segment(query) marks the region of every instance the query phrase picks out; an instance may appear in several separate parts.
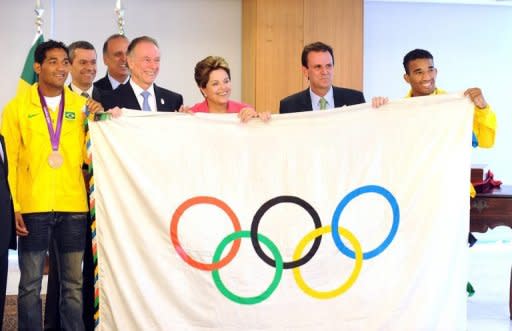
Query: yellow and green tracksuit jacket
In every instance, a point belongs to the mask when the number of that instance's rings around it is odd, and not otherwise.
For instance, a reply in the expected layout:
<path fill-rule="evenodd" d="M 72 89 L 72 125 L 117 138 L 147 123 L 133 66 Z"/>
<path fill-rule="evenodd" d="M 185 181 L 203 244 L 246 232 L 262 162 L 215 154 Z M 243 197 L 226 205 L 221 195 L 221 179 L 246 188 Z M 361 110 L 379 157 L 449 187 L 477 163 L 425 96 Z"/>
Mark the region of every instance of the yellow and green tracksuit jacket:
<path fill-rule="evenodd" d="M 10 166 L 9 181 L 14 202 L 15 211 L 23 213 L 50 212 L 87 212 L 88 208 L 84 181 L 81 168 L 85 158 L 85 138 L 84 127 L 85 117 L 84 108 L 86 99 L 72 92 L 68 88 L 64 88 L 65 101 L 62 127 L 58 152 L 63 156 L 64 162 L 60 168 L 51 168 L 48 163 L 48 156 L 52 150 L 50 138 L 47 125 L 37 90 L 38 84 L 34 84 L 27 93 L 21 94 L 12 99 L 3 110 L 1 131 L 5 139 Z M 55 130 L 58 114 L 58 108 L 49 112 Z"/>

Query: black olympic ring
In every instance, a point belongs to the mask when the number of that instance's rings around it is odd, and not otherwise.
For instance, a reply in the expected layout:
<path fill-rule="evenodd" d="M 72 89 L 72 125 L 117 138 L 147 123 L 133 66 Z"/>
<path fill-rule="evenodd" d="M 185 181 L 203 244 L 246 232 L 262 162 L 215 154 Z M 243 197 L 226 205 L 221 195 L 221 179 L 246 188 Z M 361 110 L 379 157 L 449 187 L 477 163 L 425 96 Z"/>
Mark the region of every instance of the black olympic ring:
<path fill-rule="evenodd" d="M 252 244 L 257 254 L 264 262 L 273 267 L 276 266 L 275 260 L 265 254 L 260 245 L 258 238 L 258 230 L 259 224 L 264 214 L 272 207 L 278 204 L 287 202 L 297 204 L 308 212 L 312 218 L 316 228 L 322 227 L 321 221 L 319 216 L 315 209 L 306 201 L 296 196 L 278 196 L 267 201 L 258 209 L 254 216 L 251 226 L 250 236 Z M 322 236 L 319 236 L 314 239 L 313 245 L 308 253 L 296 261 L 286 262 L 283 263 L 283 269 L 289 269 L 299 267 L 306 263 L 314 256 L 320 245 Z"/>

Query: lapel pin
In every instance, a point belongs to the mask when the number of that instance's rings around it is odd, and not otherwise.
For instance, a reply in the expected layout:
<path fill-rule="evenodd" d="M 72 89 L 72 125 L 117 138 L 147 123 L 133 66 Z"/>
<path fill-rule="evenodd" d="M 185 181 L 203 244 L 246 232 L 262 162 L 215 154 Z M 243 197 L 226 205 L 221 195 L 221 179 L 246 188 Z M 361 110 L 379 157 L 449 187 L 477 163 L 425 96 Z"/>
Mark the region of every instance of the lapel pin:
<path fill-rule="evenodd" d="M 165 100 L 162 98 L 161 97 L 160 101 L 162 105 L 165 104 Z"/>

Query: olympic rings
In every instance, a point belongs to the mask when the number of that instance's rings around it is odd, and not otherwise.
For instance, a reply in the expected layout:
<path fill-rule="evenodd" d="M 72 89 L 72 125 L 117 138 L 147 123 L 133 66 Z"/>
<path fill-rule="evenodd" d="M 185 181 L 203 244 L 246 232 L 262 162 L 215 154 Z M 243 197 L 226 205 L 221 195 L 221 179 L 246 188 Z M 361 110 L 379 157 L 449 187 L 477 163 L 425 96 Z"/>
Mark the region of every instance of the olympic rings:
<path fill-rule="evenodd" d="M 180 204 L 172 216 L 170 227 L 170 235 L 172 243 L 178 254 L 186 263 L 200 270 L 212 271 L 213 280 L 220 292 L 230 300 L 242 304 L 256 304 L 270 297 L 277 287 L 282 277 L 283 269 L 293 269 L 294 278 L 299 288 L 309 296 L 319 299 L 329 299 L 340 295 L 352 287 L 360 273 L 363 260 L 370 259 L 380 254 L 391 244 L 398 230 L 400 215 L 398 203 L 393 194 L 383 187 L 375 185 L 367 185 L 356 189 L 345 196 L 336 207 L 330 226 L 322 226 L 320 218 L 315 209 L 307 202 L 300 198 L 293 196 L 278 196 L 267 201 L 258 209 L 253 218 L 250 231 L 242 231 L 238 218 L 226 203 L 214 197 L 202 196 L 193 197 Z M 213 256 L 212 263 L 202 263 L 191 258 L 182 247 L 178 238 L 178 222 L 185 211 L 192 206 L 202 203 L 214 205 L 225 211 L 234 226 L 234 232 L 226 236 L 217 247 Z M 362 251 L 361 245 L 354 235 L 347 229 L 339 226 L 339 221 L 343 210 L 354 198 L 366 193 L 375 193 L 383 196 L 390 204 L 393 214 L 393 223 L 390 232 L 381 244 L 376 248 L 367 252 Z M 218 270 L 223 267 L 233 259 L 240 248 L 241 238 L 250 238 L 256 253 L 264 262 L 276 268 L 275 276 L 268 288 L 261 294 L 251 297 L 238 296 L 227 289 L 221 280 Z M 276 245 L 267 237 L 258 233 L 259 224 L 264 214 L 272 207 L 280 203 L 294 203 L 305 209 L 313 219 L 315 228 L 301 239 L 293 254 L 293 260 L 285 263 Z M 335 244 L 339 251 L 348 257 L 355 259 L 355 265 L 348 279 L 336 289 L 328 291 L 318 291 L 313 289 L 305 283 L 298 268 L 308 262 L 316 253 L 321 242 L 321 237 L 330 231 Z M 234 241 L 233 245 L 226 256 L 220 259 L 225 248 L 231 241 Z M 307 254 L 301 257 L 303 250 L 312 239 L 314 243 Z M 261 248 L 260 242 L 264 244 L 270 251 L 274 259 L 266 255 Z M 344 245 L 340 236 L 345 237 L 351 244 L 354 251 Z"/>
<path fill-rule="evenodd" d="M 275 259 L 274 264 L 276 271 L 273 279 L 269 287 L 260 295 L 252 297 L 242 297 L 233 293 L 226 288 L 220 278 L 219 271 L 214 269 L 212 272 L 212 276 L 215 284 L 221 293 L 231 300 L 238 303 L 245 304 L 256 304 L 268 298 L 276 289 L 281 279 L 283 270 L 283 259 L 276 245 L 269 239 L 265 236 L 258 234 L 257 239 L 267 246 L 272 253 Z M 238 231 L 240 232 L 235 232 L 225 237 L 221 242 L 215 251 L 213 258 L 214 263 L 219 260 L 226 245 L 233 240 L 240 238 L 252 238 L 252 233 L 248 231 Z"/>
<path fill-rule="evenodd" d="M 266 255 L 261 248 L 257 237 L 259 224 L 264 214 L 272 207 L 280 203 L 288 202 L 296 204 L 304 208 L 311 216 L 314 222 L 315 228 L 319 228 L 322 226 L 320 218 L 315 209 L 307 202 L 300 198 L 293 196 L 278 196 L 264 203 L 255 213 L 251 227 L 250 238 L 256 252 L 259 257 L 268 264 L 273 267 L 275 266 L 275 261 Z M 305 264 L 314 256 L 320 245 L 321 241 L 321 236 L 315 238 L 314 242 L 309 252 L 303 257 L 291 262 L 284 262 L 284 269 L 296 268 Z"/>
<path fill-rule="evenodd" d="M 202 196 L 198 196 L 189 199 L 182 203 L 175 211 L 172 217 L 170 229 L 170 234 L 171 240 L 177 252 L 184 261 L 190 265 L 201 270 L 209 271 L 221 268 L 231 261 L 237 253 L 240 247 L 241 242 L 240 239 L 236 240 L 229 252 L 225 257 L 218 262 L 209 264 L 196 261 L 189 256 L 182 247 L 178 237 L 178 222 L 185 210 L 194 205 L 202 203 L 205 204 L 211 204 L 216 206 L 223 210 L 229 217 L 233 225 L 236 232 L 241 231 L 241 227 L 238 218 L 227 204 L 220 200 L 213 197 Z"/>
<path fill-rule="evenodd" d="M 294 278 L 299 288 L 312 297 L 320 299 L 329 299 L 337 296 L 345 292 L 353 285 L 361 270 L 363 258 L 362 248 L 359 242 L 351 232 L 343 228 L 338 228 L 338 232 L 349 240 L 356 252 L 355 256 L 356 256 L 354 268 L 346 282 L 336 289 L 324 292 L 315 290 L 306 284 L 301 275 L 299 268 L 294 268 L 293 271 Z M 292 257 L 296 259 L 301 256 L 301 254 L 305 246 L 313 239 L 329 232 L 332 231 L 331 226 L 324 226 L 308 233 L 299 243 Z"/>
<path fill-rule="evenodd" d="M 398 204 L 391 192 L 380 186 L 372 185 L 367 185 L 354 190 L 345 196 L 338 205 L 333 215 L 331 227 L 334 228 L 338 228 L 339 220 L 341 214 L 343 210 L 348 204 L 351 201 L 355 198 L 365 193 L 376 193 L 381 195 L 390 203 L 393 213 L 393 222 L 392 227 L 388 235 L 385 239 L 379 246 L 372 250 L 363 254 L 364 259 L 370 259 L 382 253 L 389 245 L 392 241 L 398 229 L 400 214 Z M 354 252 L 344 245 L 337 231 L 332 231 L 332 236 L 335 243 L 339 250 L 348 257 L 354 258 Z"/>

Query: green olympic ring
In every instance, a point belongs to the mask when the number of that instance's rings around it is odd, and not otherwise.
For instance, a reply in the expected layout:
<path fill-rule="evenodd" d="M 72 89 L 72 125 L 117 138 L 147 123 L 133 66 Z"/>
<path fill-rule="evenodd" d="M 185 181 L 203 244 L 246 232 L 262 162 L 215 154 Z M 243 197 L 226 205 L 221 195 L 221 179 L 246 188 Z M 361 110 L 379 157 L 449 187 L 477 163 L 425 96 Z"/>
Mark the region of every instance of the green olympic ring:
<path fill-rule="evenodd" d="M 258 240 L 262 242 L 268 248 L 275 258 L 275 267 L 276 271 L 273 279 L 269 287 L 264 292 L 259 295 L 251 297 L 244 297 L 236 295 L 226 288 L 220 278 L 219 271 L 218 269 L 212 270 L 213 281 L 219 290 L 224 296 L 233 301 L 242 304 L 256 304 L 268 298 L 276 289 L 281 279 L 283 270 L 283 259 L 277 247 L 270 239 L 263 235 L 258 234 Z M 242 238 L 250 238 L 251 236 L 250 231 L 239 231 L 230 234 L 224 238 L 216 249 L 213 258 L 213 263 L 217 263 L 220 259 L 225 247 L 232 241 Z"/>

